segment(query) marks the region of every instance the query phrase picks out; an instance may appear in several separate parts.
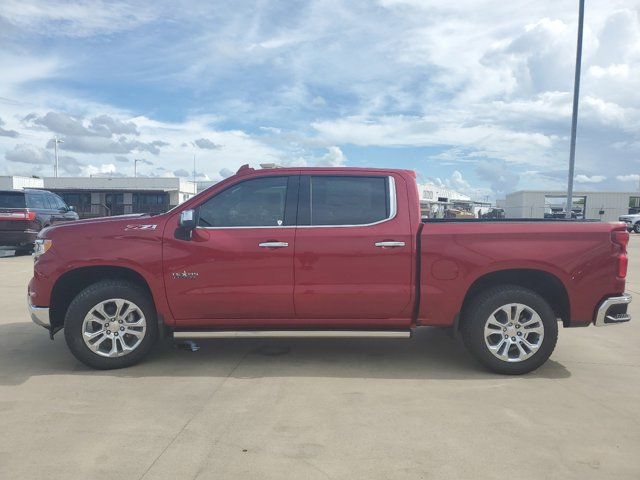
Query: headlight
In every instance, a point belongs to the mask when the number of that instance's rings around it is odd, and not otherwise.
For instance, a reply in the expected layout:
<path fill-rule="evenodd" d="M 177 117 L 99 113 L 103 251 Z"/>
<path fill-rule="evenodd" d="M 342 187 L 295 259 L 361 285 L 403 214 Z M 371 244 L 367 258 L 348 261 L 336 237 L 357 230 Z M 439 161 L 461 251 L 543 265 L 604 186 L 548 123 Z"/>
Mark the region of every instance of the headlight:
<path fill-rule="evenodd" d="M 48 239 L 36 239 L 34 246 L 34 260 L 45 253 L 51 248 L 52 244 L 52 240 Z"/>

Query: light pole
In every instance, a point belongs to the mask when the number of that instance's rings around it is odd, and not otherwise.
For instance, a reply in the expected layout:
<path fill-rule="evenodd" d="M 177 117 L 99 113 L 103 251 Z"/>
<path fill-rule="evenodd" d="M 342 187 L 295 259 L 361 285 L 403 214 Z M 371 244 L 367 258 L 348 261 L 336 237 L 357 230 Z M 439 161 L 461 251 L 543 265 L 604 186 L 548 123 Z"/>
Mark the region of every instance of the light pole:
<path fill-rule="evenodd" d="M 579 95 L 580 79 L 582 48 L 583 29 L 584 17 L 584 0 L 579 0 L 579 9 L 578 30 L 577 43 L 576 60 L 574 84 L 573 105 L 571 131 L 570 152 L 567 195 L 566 218 L 572 218 L 573 187 L 574 177 L 575 155 L 576 137 Z"/>
<path fill-rule="evenodd" d="M 60 139 L 56 136 L 55 135 L 53 139 L 54 143 L 54 156 L 55 160 L 54 167 L 54 177 L 57 178 L 58 176 L 58 144 L 63 143 L 65 141 Z"/>
<path fill-rule="evenodd" d="M 144 160 L 140 159 L 134 159 L 134 178 L 138 177 L 137 176 L 137 163 Z"/>

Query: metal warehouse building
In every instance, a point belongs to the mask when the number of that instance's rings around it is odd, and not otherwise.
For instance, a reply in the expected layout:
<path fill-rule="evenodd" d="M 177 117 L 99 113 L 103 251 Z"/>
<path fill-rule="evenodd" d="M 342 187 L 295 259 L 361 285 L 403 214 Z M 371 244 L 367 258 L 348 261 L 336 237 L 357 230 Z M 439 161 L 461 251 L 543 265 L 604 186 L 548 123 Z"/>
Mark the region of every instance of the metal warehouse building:
<path fill-rule="evenodd" d="M 16 176 L 0 176 L 0 190 L 17 190 L 27 188 L 43 188 L 44 184 L 43 179 L 38 177 Z"/>
<path fill-rule="evenodd" d="M 640 213 L 640 192 L 614 192 L 578 191 L 574 193 L 572 211 L 575 218 L 598 219 L 605 221 L 616 221 L 620 215 L 631 213 Z M 517 191 L 506 196 L 504 203 L 505 218 L 532 218 L 559 217 L 564 214 L 566 202 L 566 192 L 558 191 Z"/>
<path fill-rule="evenodd" d="M 190 198 L 195 194 L 196 188 L 194 182 L 179 178 L 141 177 L 46 177 L 44 181 L 44 189 L 54 192 L 61 196 L 68 205 L 72 205 L 82 218 L 125 214 L 132 213 L 162 213 Z"/>

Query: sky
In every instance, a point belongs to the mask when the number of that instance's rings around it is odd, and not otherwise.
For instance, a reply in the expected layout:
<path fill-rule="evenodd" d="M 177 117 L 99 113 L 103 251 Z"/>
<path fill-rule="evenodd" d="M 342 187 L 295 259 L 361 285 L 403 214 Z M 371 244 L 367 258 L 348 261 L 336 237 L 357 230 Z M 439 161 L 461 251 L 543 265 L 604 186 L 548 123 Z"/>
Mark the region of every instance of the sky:
<path fill-rule="evenodd" d="M 53 136 L 60 138 L 60 176 L 114 175 L 132 177 L 136 158 L 139 175 L 192 177 L 194 154 L 198 179 L 220 180 L 244 164 L 276 163 L 291 166 L 364 166 L 416 169 L 420 181 L 453 188 L 478 199 L 495 199 L 517 189 L 566 189 L 577 23 L 577 1 L 432 0 L 327 1 L 107 1 L 3 0 L 0 9 L 0 174 L 53 175 Z M 637 191 L 640 169 L 640 0 L 586 1 L 582 80 L 576 156 L 576 190 Z"/>

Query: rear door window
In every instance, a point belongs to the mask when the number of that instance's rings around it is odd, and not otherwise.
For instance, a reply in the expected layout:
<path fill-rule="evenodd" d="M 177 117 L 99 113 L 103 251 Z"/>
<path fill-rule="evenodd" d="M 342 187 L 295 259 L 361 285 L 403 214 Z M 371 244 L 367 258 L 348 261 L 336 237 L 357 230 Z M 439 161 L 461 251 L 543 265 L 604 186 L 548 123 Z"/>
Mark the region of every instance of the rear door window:
<path fill-rule="evenodd" d="M 49 209 L 48 203 L 45 203 L 45 199 L 43 194 L 37 193 L 27 193 L 27 207 L 35 209 Z"/>
<path fill-rule="evenodd" d="M 45 206 L 51 210 L 56 210 L 58 209 L 55 198 L 54 199 L 53 195 L 45 194 L 44 198 L 45 202 Z"/>
<path fill-rule="evenodd" d="M 0 192 L 0 208 L 20 208 L 24 209 L 26 205 L 25 202 L 25 194 L 22 192 Z"/>
<path fill-rule="evenodd" d="M 388 177 L 330 176 L 310 176 L 309 197 L 308 225 L 327 226 L 367 225 L 385 220 L 390 216 L 390 202 L 388 182 Z"/>

